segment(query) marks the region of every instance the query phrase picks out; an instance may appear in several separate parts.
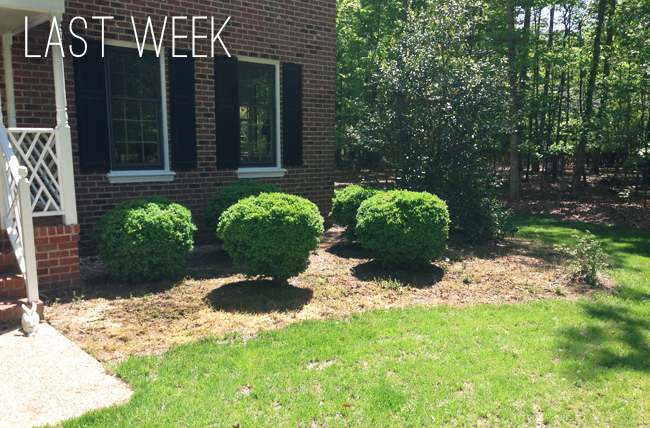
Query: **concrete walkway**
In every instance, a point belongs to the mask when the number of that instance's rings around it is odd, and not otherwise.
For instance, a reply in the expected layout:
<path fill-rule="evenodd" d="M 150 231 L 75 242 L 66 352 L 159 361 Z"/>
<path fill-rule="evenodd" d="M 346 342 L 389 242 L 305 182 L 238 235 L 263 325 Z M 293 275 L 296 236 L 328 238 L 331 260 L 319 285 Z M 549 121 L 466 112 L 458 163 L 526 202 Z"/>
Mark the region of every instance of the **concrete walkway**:
<path fill-rule="evenodd" d="M 38 333 L 31 337 L 24 336 L 21 330 L 17 328 L 0 332 L 0 428 L 19 428 L 55 424 L 61 421 L 78 416 L 91 410 L 126 402 L 133 393 L 126 384 L 106 373 L 102 365 L 46 323 L 41 323 Z"/>

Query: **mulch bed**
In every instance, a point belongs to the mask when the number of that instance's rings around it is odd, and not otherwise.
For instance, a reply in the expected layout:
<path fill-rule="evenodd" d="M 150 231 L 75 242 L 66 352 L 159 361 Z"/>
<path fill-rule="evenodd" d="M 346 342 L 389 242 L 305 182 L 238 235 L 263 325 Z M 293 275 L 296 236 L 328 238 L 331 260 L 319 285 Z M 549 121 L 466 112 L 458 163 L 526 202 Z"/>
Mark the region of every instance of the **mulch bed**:
<path fill-rule="evenodd" d="M 387 271 L 357 243 L 350 243 L 341 237 L 342 228 L 332 227 L 326 231 L 307 271 L 289 281 L 289 285 L 278 290 L 268 281 L 247 279 L 218 245 L 201 245 L 191 254 L 181 275 L 176 280 L 142 285 L 115 283 L 97 257 L 84 257 L 81 262 L 82 290 L 74 295 L 48 296 L 45 312 L 48 322 L 100 361 L 120 360 L 132 354 L 148 354 L 166 351 L 170 346 L 208 335 L 222 336 L 234 332 L 250 338 L 259 330 L 278 328 L 303 320 L 345 316 L 352 313 L 381 308 L 394 308 L 416 305 L 434 306 L 443 304 L 459 306 L 482 303 L 495 304 L 554 298 L 572 298 L 599 290 L 569 281 L 564 257 L 551 249 L 512 237 L 497 245 L 473 246 L 451 239 L 446 258 L 417 271 Z M 546 182 L 542 194 L 537 178 L 522 183 L 522 200 L 508 204 L 517 211 L 549 214 L 564 219 L 650 228 L 650 210 L 643 207 L 642 198 L 621 185 L 617 188 L 600 178 L 591 176 L 581 201 L 565 201 L 567 189 L 563 183 Z M 391 181 L 380 174 L 358 173 L 343 175 L 340 185 L 347 182 Z M 612 286 L 607 278 L 602 278 L 605 287 Z"/>
<path fill-rule="evenodd" d="M 307 271 L 289 281 L 289 285 L 277 290 L 268 280 L 247 280 L 218 245 L 200 246 L 190 256 L 181 278 L 163 283 L 139 285 L 114 283 L 97 258 L 85 257 L 81 264 L 83 283 L 82 291 L 73 296 L 51 296 L 46 303 L 46 318 L 49 323 L 100 361 L 120 360 L 132 354 L 149 354 L 165 351 L 170 346 L 208 335 L 221 336 L 235 332 L 251 338 L 260 329 L 280 328 L 302 320 L 344 316 L 361 311 L 419 305 L 432 306 L 444 304 L 458 306 L 482 303 L 509 303 L 552 298 L 572 298 L 594 291 L 588 286 L 569 282 L 560 255 L 531 242 L 511 238 L 500 245 L 472 246 L 451 242 L 446 258 L 419 271 L 387 271 L 357 243 L 349 243 L 341 236 L 342 228 L 334 227 L 326 231 Z"/>

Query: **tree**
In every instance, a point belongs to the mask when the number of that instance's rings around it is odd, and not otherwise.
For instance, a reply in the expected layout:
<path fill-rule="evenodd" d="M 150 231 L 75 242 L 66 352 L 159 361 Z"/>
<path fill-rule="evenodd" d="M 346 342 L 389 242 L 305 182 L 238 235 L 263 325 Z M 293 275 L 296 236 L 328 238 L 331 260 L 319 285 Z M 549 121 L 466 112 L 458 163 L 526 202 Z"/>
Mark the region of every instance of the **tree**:
<path fill-rule="evenodd" d="M 422 13 L 410 13 L 402 35 L 396 40 L 387 60 L 382 63 L 378 77 L 378 95 L 374 113 L 356 127 L 354 134 L 358 142 L 369 150 L 381 151 L 397 165 L 396 182 L 398 187 L 413 190 L 426 190 L 439 196 L 448 203 L 453 225 L 465 231 L 472 240 L 488 240 L 498 237 L 506 231 L 504 223 L 509 214 L 495 199 L 491 170 L 486 154 L 502 145 L 508 124 L 507 69 L 501 59 L 490 51 L 490 41 L 483 32 L 486 16 L 479 4 L 453 0 L 444 3 L 431 1 Z"/>
<path fill-rule="evenodd" d="M 508 31 L 509 47 L 508 51 L 509 69 L 510 102 L 509 117 L 511 123 L 510 128 L 510 141 L 509 145 L 510 153 L 510 187 L 509 196 L 510 200 L 515 200 L 519 199 L 519 169 L 518 134 L 518 128 L 516 124 L 519 112 L 517 87 L 518 85 L 516 59 L 515 19 L 514 14 L 513 0 L 507 0 L 507 11 Z"/>
<path fill-rule="evenodd" d="M 583 117 L 583 129 L 581 133 L 576 155 L 576 160 L 573 174 L 572 187 L 572 197 L 575 199 L 579 198 L 581 194 L 580 179 L 583 172 L 588 133 L 593 112 L 593 97 L 595 89 L 596 79 L 600 57 L 601 45 L 601 37 L 607 0 L 598 0 L 598 12 L 592 53 L 592 57 L 585 104 L 586 104 Z"/>

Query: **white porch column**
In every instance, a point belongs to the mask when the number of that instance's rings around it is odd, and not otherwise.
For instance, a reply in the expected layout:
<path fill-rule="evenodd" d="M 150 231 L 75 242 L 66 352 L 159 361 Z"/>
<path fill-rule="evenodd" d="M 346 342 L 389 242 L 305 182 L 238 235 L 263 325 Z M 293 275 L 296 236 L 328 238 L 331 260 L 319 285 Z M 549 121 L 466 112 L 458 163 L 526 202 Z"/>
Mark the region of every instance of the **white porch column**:
<path fill-rule="evenodd" d="M 71 134 L 68 122 L 65 88 L 65 78 L 63 60 L 60 49 L 56 47 L 51 48 L 52 55 L 54 76 L 56 108 L 57 125 L 60 155 L 60 165 L 61 171 L 60 175 L 62 192 L 62 202 L 65 213 L 63 217 L 64 224 L 69 225 L 77 223 L 77 215 L 72 151 L 71 146 Z M 62 19 L 62 14 L 53 14 L 52 18 L 56 17 L 59 26 Z M 61 33 L 57 32 L 58 41 L 61 41 Z"/>
<path fill-rule="evenodd" d="M 10 32 L 2 35 L 2 44 L 5 85 L 7 110 L 7 128 L 17 127 L 16 107 L 15 103 L 14 82 L 12 59 L 12 52 L 13 36 Z"/>

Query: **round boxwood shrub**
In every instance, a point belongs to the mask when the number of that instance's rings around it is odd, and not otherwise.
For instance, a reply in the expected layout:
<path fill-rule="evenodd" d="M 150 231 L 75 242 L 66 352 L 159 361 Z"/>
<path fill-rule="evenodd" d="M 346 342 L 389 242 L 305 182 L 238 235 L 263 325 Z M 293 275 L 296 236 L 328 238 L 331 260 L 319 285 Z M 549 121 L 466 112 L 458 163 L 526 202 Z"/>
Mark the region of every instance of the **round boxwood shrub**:
<path fill-rule="evenodd" d="M 203 217 L 204 223 L 208 229 L 214 232 L 218 226 L 220 217 L 224 211 L 242 199 L 252 196 L 257 196 L 262 193 L 268 193 L 281 192 L 281 190 L 272 184 L 265 184 L 250 180 L 238 180 L 233 182 L 229 185 L 221 189 L 213 195 L 206 208 Z"/>
<path fill-rule="evenodd" d="M 333 203 L 331 215 L 335 223 L 346 228 L 345 235 L 352 240 L 356 238 L 355 232 L 357 221 L 357 211 L 362 202 L 380 192 L 384 191 L 364 185 L 356 184 L 351 184 L 336 193 Z"/>
<path fill-rule="evenodd" d="M 309 263 L 309 254 L 317 248 L 319 236 L 323 233 L 323 219 L 316 205 L 306 199 L 297 196 L 280 193 L 264 193 L 258 196 L 246 198 L 227 209 L 222 215 L 216 234 L 223 242 L 223 247 L 238 266 L 248 269 L 250 276 L 270 277 L 280 283 L 305 271 Z"/>
<path fill-rule="evenodd" d="M 384 265 L 418 267 L 429 263 L 442 255 L 446 249 L 450 219 L 446 204 L 436 196 L 425 192 L 415 192 L 403 190 L 396 190 L 377 194 L 361 203 L 357 216 L 357 237 L 364 247 L 374 252 Z"/>
<path fill-rule="evenodd" d="M 185 257 L 193 248 L 193 232 L 197 229 L 192 220 L 191 213 L 188 209 L 165 198 L 154 197 L 143 199 L 126 201 L 117 205 L 115 209 L 104 214 L 100 219 L 93 232 L 92 238 L 100 258 L 117 279 L 137 282 L 157 279 L 174 275 L 182 265 Z"/>

